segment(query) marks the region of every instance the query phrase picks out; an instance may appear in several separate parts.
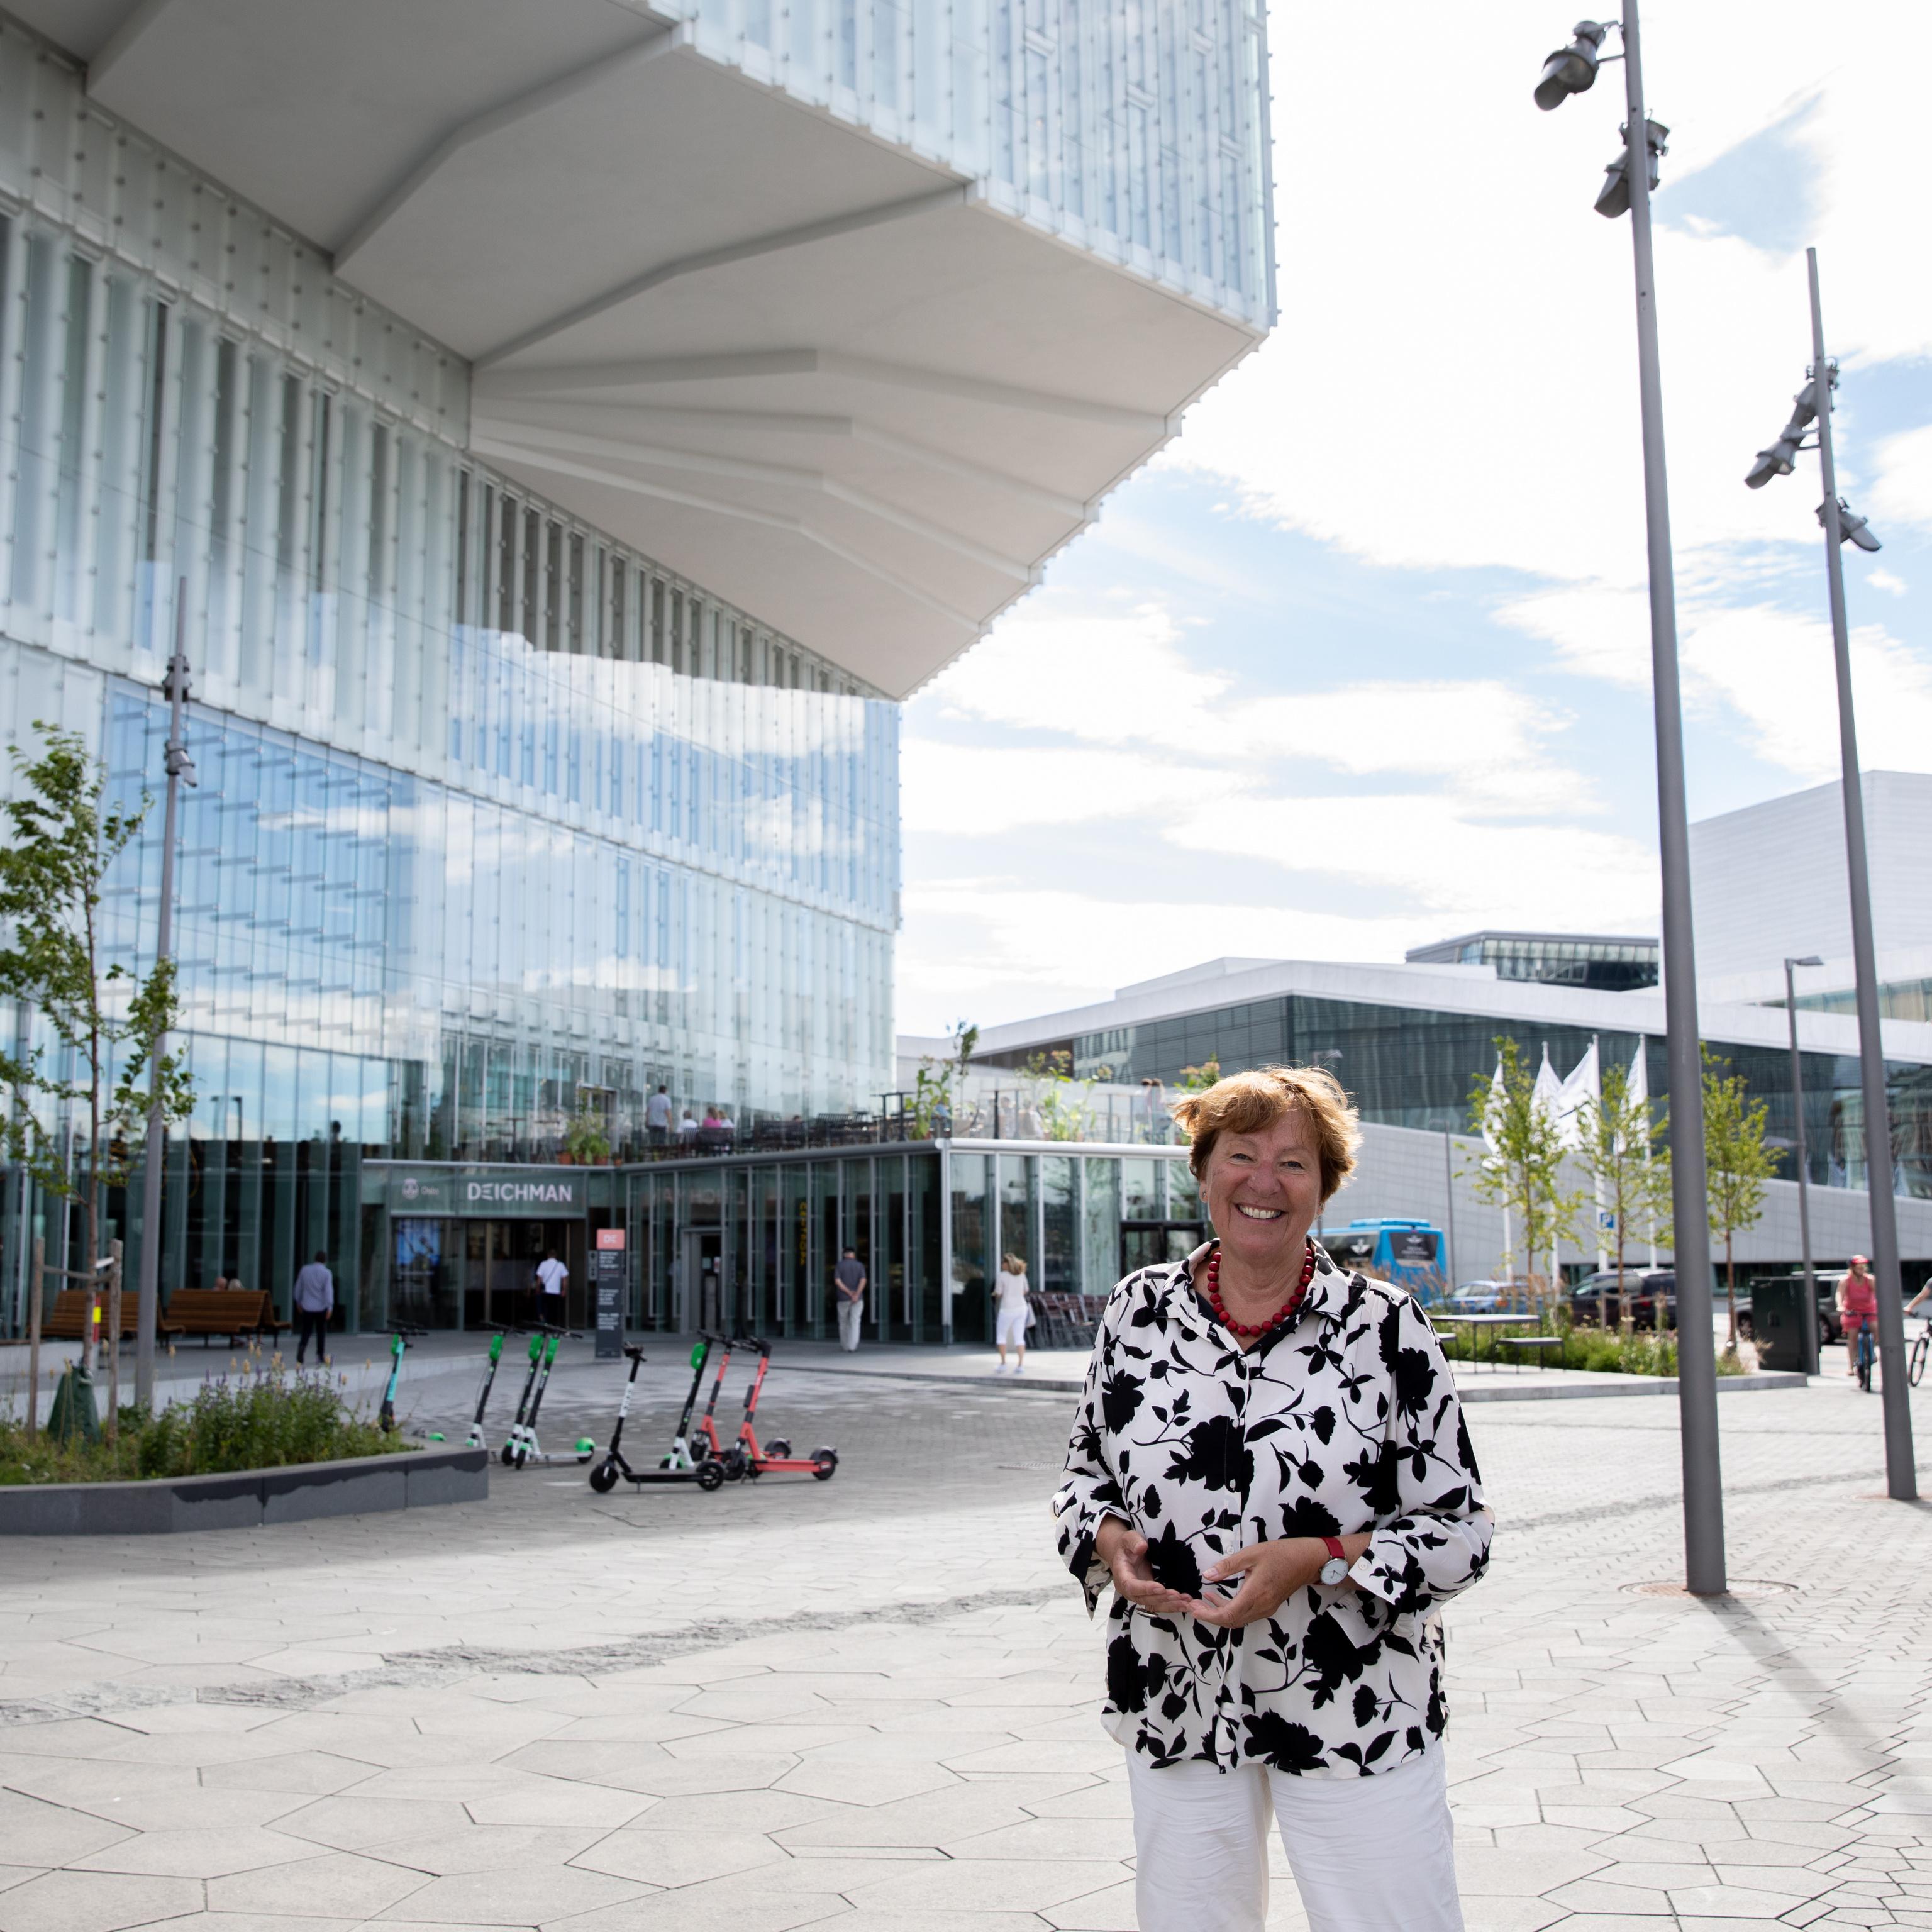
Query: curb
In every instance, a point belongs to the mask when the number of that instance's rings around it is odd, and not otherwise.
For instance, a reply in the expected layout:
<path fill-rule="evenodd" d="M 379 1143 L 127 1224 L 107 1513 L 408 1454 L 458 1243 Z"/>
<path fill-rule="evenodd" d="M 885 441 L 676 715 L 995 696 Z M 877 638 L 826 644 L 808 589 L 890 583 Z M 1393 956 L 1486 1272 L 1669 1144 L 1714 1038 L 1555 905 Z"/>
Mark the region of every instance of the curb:
<path fill-rule="evenodd" d="M 1628 1397 L 1677 1394 L 1678 1378 L 1631 1376 L 1611 1382 L 1510 1385 L 1506 1380 L 1492 1389 L 1486 1381 L 1459 1385 L 1457 1393 L 1463 1406 L 1498 1402 Z M 873 1381 L 895 1380 L 1006 1393 L 1023 1390 L 1078 1395 L 1084 1389 L 1083 1381 L 1022 1376 L 999 1378 L 928 1373 L 916 1370 L 846 1369 L 832 1365 L 785 1362 L 787 1374 L 835 1375 Z M 1768 1372 L 1715 1378 L 1718 1390 L 1744 1392 L 1806 1388 L 1808 1378 L 1799 1372 Z"/>
<path fill-rule="evenodd" d="M 151 1534 L 242 1528 L 487 1499 L 489 1451 L 465 1448 L 401 1452 L 386 1456 L 206 1476 L 115 1483 L 26 1485 L 0 1486 L 0 1535 Z"/>

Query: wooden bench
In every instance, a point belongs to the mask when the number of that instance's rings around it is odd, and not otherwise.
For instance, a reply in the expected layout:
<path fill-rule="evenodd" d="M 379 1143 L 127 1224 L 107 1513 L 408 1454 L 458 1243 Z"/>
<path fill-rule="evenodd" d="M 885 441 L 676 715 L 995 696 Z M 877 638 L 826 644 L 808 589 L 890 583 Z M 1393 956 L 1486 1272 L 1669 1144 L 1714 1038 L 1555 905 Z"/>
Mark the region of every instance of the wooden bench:
<path fill-rule="evenodd" d="M 84 1289 L 70 1288 L 58 1291 L 54 1309 L 44 1316 L 40 1330 L 43 1340 L 84 1341 L 88 1339 L 86 1333 L 88 1294 Z M 123 1340 L 136 1335 L 138 1300 L 134 1294 L 123 1292 L 122 1333 Z M 164 1316 L 157 1319 L 157 1334 L 164 1336 L 178 1331 L 178 1325 Z M 106 1296 L 104 1292 L 98 1297 L 104 1340 L 108 1318 Z"/>
<path fill-rule="evenodd" d="M 220 1336 L 234 1342 L 262 1337 L 272 1339 L 286 1331 L 289 1325 L 274 1318 L 270 1296 L 265 1292 L 206 1289 L 178 1289 L 170 1297 L 166 1311 L 168 1324 L 174 1333 L 202 1336 L 206 1348 Z"/>

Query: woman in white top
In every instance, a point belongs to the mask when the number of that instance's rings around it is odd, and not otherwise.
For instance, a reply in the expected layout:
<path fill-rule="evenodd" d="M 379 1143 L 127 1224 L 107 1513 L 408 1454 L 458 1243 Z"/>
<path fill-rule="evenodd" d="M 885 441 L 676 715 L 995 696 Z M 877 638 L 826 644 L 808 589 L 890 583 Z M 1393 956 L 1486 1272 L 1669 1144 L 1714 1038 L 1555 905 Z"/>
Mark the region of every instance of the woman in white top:
<path fill-rule="evenodd" d="M 995 1286 L 996 1343 L 999 1354 L 999 1365 L 995 1372 L 1004 1372 L 1006 1366 L 1006 1352 L 1010 1345 L 1017 1351 L 1013 1372 L 1023 1372 L 1026 1334 L 1029 1317 L 1028 1286 L 1023 1258 L 1012 1253 L 1004 1254 Z"/>

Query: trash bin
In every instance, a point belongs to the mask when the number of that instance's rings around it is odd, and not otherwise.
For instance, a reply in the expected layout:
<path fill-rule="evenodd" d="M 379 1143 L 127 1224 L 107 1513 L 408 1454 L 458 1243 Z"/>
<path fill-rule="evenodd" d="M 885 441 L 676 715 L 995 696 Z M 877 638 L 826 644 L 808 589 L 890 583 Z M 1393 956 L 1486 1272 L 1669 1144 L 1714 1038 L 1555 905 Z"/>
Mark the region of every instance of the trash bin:
<path fill-rule="evenodd" d="M 1804 1367 L 1802 1321 L 1805 1317 L 1806 1284 L 1802 1275 L 1758 1278 L 1750 1284 L 1754 1329 L 1760 1367 L 1769 1370 L 1799 1372 Z M 1816 1323 L 1816 1310 L 1809 1311 L 1809 1318 Z"/>

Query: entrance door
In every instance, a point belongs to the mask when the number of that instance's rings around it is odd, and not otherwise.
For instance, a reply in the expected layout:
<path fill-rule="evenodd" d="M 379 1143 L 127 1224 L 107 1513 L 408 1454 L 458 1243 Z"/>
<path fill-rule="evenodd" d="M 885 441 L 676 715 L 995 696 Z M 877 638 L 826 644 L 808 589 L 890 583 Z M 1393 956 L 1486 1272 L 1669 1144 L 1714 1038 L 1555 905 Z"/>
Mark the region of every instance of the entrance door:
<path fill-rule="evenodd" d="M 1183 1260 L 1207 1237 L 1204 1224 L 1198 1221 L 1123 1221 L 1120 1226 L 1121 1270 L 1123 1276 L 1142 1268 Z"/>
<path fill-rule="evenodd" d="M 471 1220 L 461 1223 L 464 1265 L 464 1321 L 471 1329 L 509 1326 L 536 1320 L 560 1318 L 564 1327 L 581 1328 L 589 1306 L 583 1222 L 506 1220 Z M 568 1270 L 563 1310 L 542 1310 L 535 1277 L 538 1264 L 553 1250 Z"/>
<path fill-rule="evenodd" d="M 722 1302 L 722 1232 L 687 1229 L 683 1234 L 674 1306 L 676 1327 L 680 1332 L 721 1332 Z"/>

